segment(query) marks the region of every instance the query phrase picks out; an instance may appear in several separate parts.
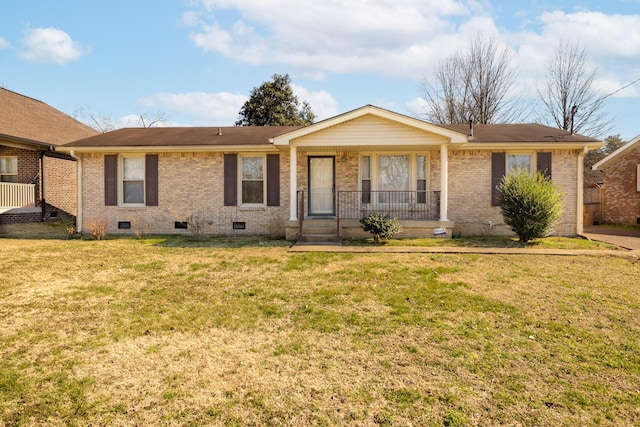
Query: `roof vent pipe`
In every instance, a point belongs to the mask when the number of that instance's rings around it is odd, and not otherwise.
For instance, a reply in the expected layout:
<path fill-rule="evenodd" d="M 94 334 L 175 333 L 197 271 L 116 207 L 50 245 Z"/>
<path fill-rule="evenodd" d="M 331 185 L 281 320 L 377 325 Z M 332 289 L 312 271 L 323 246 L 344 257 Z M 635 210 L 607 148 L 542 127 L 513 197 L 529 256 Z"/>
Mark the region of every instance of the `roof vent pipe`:
<path fill-rule="evenodd" d="M 473 127 L 473 120 L 471 119 L 469 119 L 469 139 L 473 139 L 474 138 Z"/>
<path fill-rule="evenodd" d="M 218 132 L 217 134 L 218 136 L 222 136 L 222 132 L 221 127 L 218 128 Z"/>

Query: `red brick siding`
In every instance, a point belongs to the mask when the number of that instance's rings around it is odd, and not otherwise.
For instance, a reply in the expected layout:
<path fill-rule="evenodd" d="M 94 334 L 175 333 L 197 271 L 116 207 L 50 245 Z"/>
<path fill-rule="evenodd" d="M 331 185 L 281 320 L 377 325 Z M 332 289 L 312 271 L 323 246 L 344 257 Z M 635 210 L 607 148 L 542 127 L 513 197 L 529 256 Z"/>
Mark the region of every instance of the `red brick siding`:
<path fill-rule="evenodd" d="M 604 190 L 604 222 L 607 223 L 625 225 L 636 225 L 640 214 L 640 192 L 637 191 L 637 165 L 640 164 L 640 147 L 636 147 L 627 154 L 617 160 L 603 171 Z"/>

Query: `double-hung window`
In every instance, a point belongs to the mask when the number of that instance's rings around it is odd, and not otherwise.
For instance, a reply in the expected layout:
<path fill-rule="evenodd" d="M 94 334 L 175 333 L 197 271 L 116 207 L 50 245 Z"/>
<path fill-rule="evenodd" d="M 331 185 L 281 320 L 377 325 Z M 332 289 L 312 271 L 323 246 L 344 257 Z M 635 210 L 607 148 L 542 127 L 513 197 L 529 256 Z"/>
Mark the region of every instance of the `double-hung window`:
<path fill-rule="evenodd" d="M 18 164 L 17 157 L 0 157 L 0 182 L 5 182 L 18 183 Z"/>
<path fill-rule="evenodd" d="M 145 157 L 122 157 L 122 200 L 123 204 L 145 204 Z"/>
<path fill-rule="evenodd" d="M 241 156 L 240 169 L 240 177 L 241 181 L 240 190 L 240 200 L 243 205 L 260 205 L 264 204 L 265 196 L 265 184 L 264 186 L 265 168 L 264 166 L 265 160 L 264 156 Z"/>

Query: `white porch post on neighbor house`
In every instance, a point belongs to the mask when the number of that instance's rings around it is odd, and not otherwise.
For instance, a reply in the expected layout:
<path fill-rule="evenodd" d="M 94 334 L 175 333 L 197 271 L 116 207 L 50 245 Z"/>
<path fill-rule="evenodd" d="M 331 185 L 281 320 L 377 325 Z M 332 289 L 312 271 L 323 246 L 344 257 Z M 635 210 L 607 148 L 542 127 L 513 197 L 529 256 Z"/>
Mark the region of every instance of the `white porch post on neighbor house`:
<path fill-rule="evenodd" d="M 297 148 L 294 146 L 290 146 L 290 220 L 295 222 L 298 218 L 297 217 Z"/>
<path fill-rule="evenodd" d="M 448 221 L 448 144 L 441 144 L 440 148 L 441 160 L 441 182 L 440 205 L 440 221 Z"/>

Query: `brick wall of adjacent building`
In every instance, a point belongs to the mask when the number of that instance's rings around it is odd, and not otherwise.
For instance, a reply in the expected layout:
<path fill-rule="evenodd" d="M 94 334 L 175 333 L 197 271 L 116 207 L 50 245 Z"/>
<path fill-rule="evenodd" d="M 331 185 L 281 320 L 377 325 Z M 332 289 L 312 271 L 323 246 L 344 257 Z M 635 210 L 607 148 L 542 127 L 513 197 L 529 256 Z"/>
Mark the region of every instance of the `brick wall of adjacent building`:
<path fill-rule="evenodd" d="M 92 221 L 101 220 L 106 221 L 108 234 L 126 234 L 141 233 L 162 234 L 191 234 L 189 230 L 175 229 L 175 223 L 185 221 L 193 214 L 202 219 L 206 234 L 226 235 L 249 234 L 284 235 L 284 227 L 288 219 L 289 197 L 289 158 L 287 153 L 280 153 L 280 206 L 253 208 L 223 206 L 223 184 L 224 180 L 223 153 L 160 153 L 158 160 L 158 182 L 159 206 L 136 207 L 104 206 L 104 156 L 100 154 L 87 154 L 82 156 L 82 177 L 83 183 L 82 206 L 82 216 L 83 232 L 89 232 Z M 233 222 L 245 222 L 245 230 L 233 230 Z M 118 222 L 131 222 L 131 229 L 118 229 Z"/>
<path fill-rule="evenodd" d="M 75 216 L 77 212 L 77 198 L 76 161 L 45 156 L 44 160 L 45 198 L 47 206 L 45 216 L 52 219 L 63 215 L 68 216 Z"/>
<path fill-rule="evenodd" d="M 604 192 L 604 222 L 607 223 L 623 225 L 637 225 L 640 220 L 640 192 L 637 191 L 637 165 L 640 164 L 640 145 L 634 149 L 630 150 L 627 154 L 616 160 L 609 166 L 605 168 L 603 172 Z"/>

